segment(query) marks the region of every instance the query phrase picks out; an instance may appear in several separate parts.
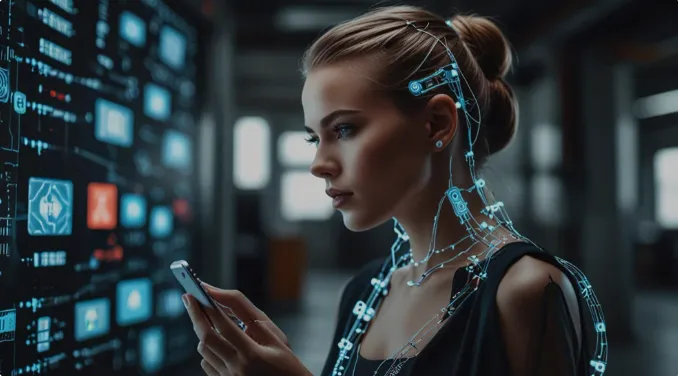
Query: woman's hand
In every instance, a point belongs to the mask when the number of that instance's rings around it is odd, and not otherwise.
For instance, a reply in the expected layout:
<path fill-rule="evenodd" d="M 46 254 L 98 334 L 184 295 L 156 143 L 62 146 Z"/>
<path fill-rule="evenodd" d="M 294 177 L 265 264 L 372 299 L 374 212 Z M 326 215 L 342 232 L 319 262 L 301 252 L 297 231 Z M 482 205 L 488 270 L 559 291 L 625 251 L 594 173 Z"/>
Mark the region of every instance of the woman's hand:
<path fill-rule="evenodd" d="M 203 357 L 201 365 L 208 376 L 265 376 L 269 375 L 284 376 L 313 376 L 293 353 L 288 346 L 286 336 L 270 320 L 264 313 L 257 308 L 239 291 L 219 289 L 203 284 L 207 291 L 218 304 L 229 308 L 248 326 L 245 333 L 225 314 L 224 309 L 201 307 L 199 302 L 189 295 L 184 295 L 183 298 L 192 321 L 194 329 L 200 341 L 198 351 Z"/>

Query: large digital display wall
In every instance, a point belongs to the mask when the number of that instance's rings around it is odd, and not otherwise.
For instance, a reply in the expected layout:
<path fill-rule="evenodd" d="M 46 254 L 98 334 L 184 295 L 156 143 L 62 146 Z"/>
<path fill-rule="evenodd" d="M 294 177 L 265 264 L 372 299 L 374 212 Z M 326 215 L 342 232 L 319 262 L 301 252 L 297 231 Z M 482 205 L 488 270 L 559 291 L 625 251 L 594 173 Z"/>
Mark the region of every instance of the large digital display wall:
<path fill-rule="evenodd" d="M 181 293 L 167 266 L 175 259 L 190 259 L 194 240 L 195 122 L 200 103 L 196 96 L 198 41 L 197 29 L 176 10 L 159 0 L 0 0 L 0 375 L 64 375 L 151 374 L 167 368 L 194 353 L 193 335 L 180 298 Z"/>

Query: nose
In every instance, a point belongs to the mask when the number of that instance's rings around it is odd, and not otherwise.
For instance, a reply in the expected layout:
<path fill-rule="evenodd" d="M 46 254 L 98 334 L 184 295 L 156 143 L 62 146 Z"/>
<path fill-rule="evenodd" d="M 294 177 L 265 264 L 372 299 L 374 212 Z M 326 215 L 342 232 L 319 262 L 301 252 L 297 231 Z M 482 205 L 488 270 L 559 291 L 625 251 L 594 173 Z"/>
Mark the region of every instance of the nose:
<path fill-rule="evenodd" d="M 333 158 L 329 158 L 328 156 L 321 154 L 320 148 L 319 149 L 310 167 L 310 172 L 315 176 L 319 178 L 326 179 L 333 178 L 339 175 L 341 169 L 339 163 Z"/>

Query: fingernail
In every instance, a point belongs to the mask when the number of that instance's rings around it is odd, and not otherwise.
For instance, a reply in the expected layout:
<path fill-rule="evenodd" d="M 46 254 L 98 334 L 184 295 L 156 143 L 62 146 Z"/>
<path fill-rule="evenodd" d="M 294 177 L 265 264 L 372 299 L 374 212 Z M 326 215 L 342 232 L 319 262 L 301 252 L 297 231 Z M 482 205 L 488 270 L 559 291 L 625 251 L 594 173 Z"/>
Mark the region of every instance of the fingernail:
<path fill-rule="evenodd" d="M 201 284 L 202 286 L 208 288 L 213 289 L 215 288 L 211 285 L 205 282 L 201 282 Z"/>
<path fill-rule="evenodd" d="M 182 300 L 185 307 L 186 308 L 188 309 L 189 305 L 189 302 L 187 297 L 184 293 L 184 295 L 182 295 Z"/>

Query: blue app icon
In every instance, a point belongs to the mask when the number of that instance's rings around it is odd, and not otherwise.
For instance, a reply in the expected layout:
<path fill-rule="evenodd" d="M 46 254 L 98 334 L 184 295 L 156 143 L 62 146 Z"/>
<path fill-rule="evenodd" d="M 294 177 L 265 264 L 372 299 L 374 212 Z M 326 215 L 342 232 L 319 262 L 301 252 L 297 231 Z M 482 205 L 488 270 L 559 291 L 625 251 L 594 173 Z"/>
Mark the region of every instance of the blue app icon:
<path fill-rule="evenodd" d="M 139 338 L 139 348 L 141 367 L 146 373 L 152 373 L 161 369 L 164 361 L 165 347 L 165 337 L 163 327 L 156 326 L 141 331 Z"/>
<path fill-rule="evenodd" d="M 191 166 L 192 147 L 191 140 L 184 134 L 173 130 L 169 130 L 164 135 L 162 154 L 162 161 L 165 166 L 175 168 L 186 168 Z"/>
<path fill-rule="evenodd" d="M 185 36 L 173 28 L 168 26 L 163 26 L 160 32 L 160 59 L 174 69 L 181 69 L 185 65 L 187 42 Z"/>
<path fill-rule="evenodd" d="M 124 10 L 120 17 L 120 22 L 119 26 L 120 36 L 125 40 L 137 47 L 143 47 L 146 41 L 146 24 L 141 18 L 130 12 Z"/>
<path fill-rule="evenodd" d="M 14 110 L 19 114 L 25 114 L 27 107 L 26 97 L 24 93 L 18 91 L 14 93 Z"/>
<path fill-rule="evenodd" d="M 97 140 L 121 147 L 130 147 L 133 142 L 133 129 L 134 117 L 131 109 L 103 99 L 97 99 L 95 105 L 95 136 Z"/>
<path fill-rule="evenodd" d="M 168 90 L 152 83 L 147 83 L 144 88 L 144 113 L 148 116 L 156 120 L 163 121 L 168 119 L 171 114 L 171 96 Z"/>
<path fill-rule="evenodd" d="M 176 317 L 180 316 L 185 313 L 185 308 L 182 301 L 182 290 L 174 289 L 162 291 L 158 296 L 156 312 L 159 317 Z"/>
<path fill-rule="evenodd" d="M 145 225 L 147 216 L 147 204 L 144 196 L 137 194 L 125 194 L 121 196 L 120 222 L 123 227 L 130 228 L 140 228 Z"/>
<path fill-rule="evenodd" d="M 173 230 L 173 216 L 172 212 L 170 208 L 162 206 L 163 207 L 155 207 L 151 210 L 150 217 L 149 231 L 151 236 L 155 238 L 164 238 L 170 235 Z"/>
<path fill-rule="evenodd" d="M 152 285 L 150 279 L 143 278 L 128 280 L 118 283 L 116 290 L 116 320 L 119 325 L 124 326 L 135 324 L 148 320 L 152 314 Z"/>
<path fill-rule="evenodd" d="M 62 236 L 71 235 L 72 231 L 72 227 L 73 185 L 71 181 L 41 178 L 35 178 L 33 177 L 29 179 L 28 195 L 29 199 L 28 204 L 28 234 L 34 236 L 42 236 L 51 235 Z"/>
<path fill-rule="evenodd" d="M 102 298 L 93 300 L 78 302 L 75 305 L 75 331 L 74 336 L 77 341 L 81 341 L 102 336 L 108 334 L 110 330 L 110 301 L 106 298 Z"/>

